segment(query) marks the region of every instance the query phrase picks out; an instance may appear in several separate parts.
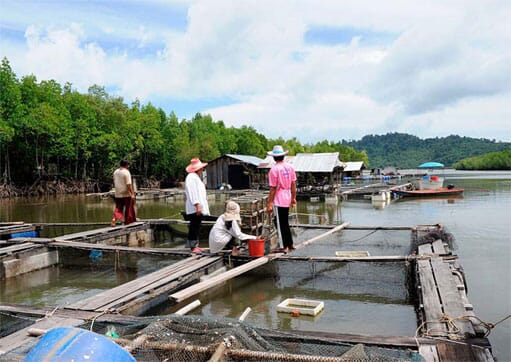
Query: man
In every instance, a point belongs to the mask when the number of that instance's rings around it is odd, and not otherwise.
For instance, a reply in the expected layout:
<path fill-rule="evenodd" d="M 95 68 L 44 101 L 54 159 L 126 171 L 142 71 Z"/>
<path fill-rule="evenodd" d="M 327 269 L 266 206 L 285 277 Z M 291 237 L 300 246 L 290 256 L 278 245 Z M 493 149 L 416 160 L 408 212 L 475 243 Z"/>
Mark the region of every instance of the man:
<path fill-rule="evenodd" d="M 131 175 L 128 169 L 130 164 L 127 160 L 120 160 L 120 167 L 114 171 L 113 177 L 115 192 L 115 207 L 113 217 L 111 222 L 111 226 L 115 226 L 117 220 L 124 220 L 124 224 L 127 225 L 136 221 L 135 208 L 134 209 L 135 199 L 135 194 L 131 179 Z"/>
<path fill-rule="evenodd" d="M 271 151 L 267 152 L 267 155 L 272 156 L 276 163 L 270 170 L 268 177 L 269 177 L 270 194 L 268 199 L 267 210 L 268 214 L 274 213 L 276 222 L 276 225 L 282 249 L 285 253 L 295 249 L 289 224 L 289 211 L 290 207 L 296 205 L 296 174 L 293 166 L 288 163 L 284 162 L 284 158 L 288 151 L 284 151 L 282 146 L 276 144 Z"/>
<path fill-rule="evenodd" d="M 188 236 L 186 245 L 195 253 L 199 253 L 203 250 L 198 247 L 199 243 L 199 233 L 202 219 L 209 214 L 209 207 L 207 199 L 206 190 L 202 177 L 203 175 L 203 168 L 207 166 L 207 163 L 202 163 L 199 158 L 193 158 L 190 163 L 186 168 L 188 174 L 185 180 L 185 192 L 186 196 L 185 213 L 185 219 L 190 222 L 189 225 Z"/>

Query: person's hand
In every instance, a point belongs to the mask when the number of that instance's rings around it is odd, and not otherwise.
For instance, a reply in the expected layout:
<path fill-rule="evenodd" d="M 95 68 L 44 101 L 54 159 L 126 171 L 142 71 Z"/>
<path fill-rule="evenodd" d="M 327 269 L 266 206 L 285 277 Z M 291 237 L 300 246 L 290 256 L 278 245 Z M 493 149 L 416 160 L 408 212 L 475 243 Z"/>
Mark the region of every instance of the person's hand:
<path fill-rule="evenodd" d="M 267 208 L 267 213 L 270 214 L 274 211 L 273 210 L 272 203 L 268 203 Z"/>
<path fill-rule="evenodd" d="M 200 204 L 196 204 L 196 214 L 200 216 L 202 213 L 202 208 Z"/>
<path fill-rule="evenodd" d="M 291 201 L 291 206 L 295 206 L 297 203 L 296 198 L 293 198 Z"/>

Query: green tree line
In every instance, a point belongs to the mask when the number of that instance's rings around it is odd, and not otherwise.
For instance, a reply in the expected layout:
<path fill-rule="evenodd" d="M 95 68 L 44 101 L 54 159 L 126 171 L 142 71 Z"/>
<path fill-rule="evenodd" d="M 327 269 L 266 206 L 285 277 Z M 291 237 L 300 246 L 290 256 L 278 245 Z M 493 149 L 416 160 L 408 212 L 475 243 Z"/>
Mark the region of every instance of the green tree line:
<path fill-rule="evenodd" d="M 250 126 L 226 127 L 223 121 L 214 121 L 210 115 L 197 114 L 190 120 L 185 119 L 179 120 L 173 112 L 169 114 L 150 103 L 143 105 L 137 100 L 128 105 L 121 97 L 109 95 L 102 86 L 92 85 L 86 94 L 78 93 L 68 82 L 63 86 L 53 80 L 38 81 L 34 75 L 28 75 L 19 79 L 13 71 L 8 60 L 3 58 L 0 70 L 0 183 L 24 185 L 29 184 L 45 173 L 49 173 L 76 180 L 109 180 L 120 159 L 125 158 L 130 160 L 132 173 L 158 180 L 178 180 L 184 177 L 184 168 L 194 156 L 208 162 L 226 153 L 251 155 L 264 158 L 266 151 L 272 148 L 274 144 L 281 144 L 293 154 L 300 152 L 339 152 L 343 161 L 368 161 L 367 154 L 341 142 L 322 141 L 315 144 L 302 144 L 296 139 L 268 139 Z"/>
<path fill-rule="evenodd" d="M 511 150 L 511 143 L 485 139 L 478 139 L 453 135 L 446 137 L 441 137 L 422 139 L 411 135 L 399 133 L 389 133 L 385 135 L 368 135 L 357 141 L 343 141 L 343 144 L 354 148 L 358 150 L 365 150 L 371 162 L 372 167 L 396 166 L 403 168 L 413 168 L 425 162 L 432 161 L 440 162 L 449 167 L 455 167 L 456 162 L 465 158 L 479 156 L 487 153 Z M 483 164 L 479 170 L 487 169 Z"/>
<path fill-rule="evenodd" d="M 504 150 L 506 151 L 488 153 L 477 157 L 466 158 L 457 162 L 453 165 L 456 169 L 469 170 L 511 170 L 511 150 Z"/>

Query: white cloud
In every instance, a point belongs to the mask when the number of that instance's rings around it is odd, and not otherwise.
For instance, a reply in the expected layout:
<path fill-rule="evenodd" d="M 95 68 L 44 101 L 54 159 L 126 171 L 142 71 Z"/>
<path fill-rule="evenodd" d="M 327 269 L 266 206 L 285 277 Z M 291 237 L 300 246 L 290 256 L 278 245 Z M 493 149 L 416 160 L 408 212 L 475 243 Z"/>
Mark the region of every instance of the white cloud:
<path fill-rule="evenodd" d="M 205 111 L 229 125 L 250 125 L 271 137 L 283 136 L 312 141 L 322 139 L 355 139 L 369 133 L 408 132 L 422 137 L 449 134 L 478 135 L 511 141 L 507 125 L 510 114 L 505 109 L 511 101 L 511 27 L 506 15 L 510 13 L 511 5 L 503 1 L 396 1 L 381 3 L 368 0 L 356 0 L 323 2 L 255 1 L 234 2 L 226 0 L 213 2 L 193 1 L 188 4 L 187 27 L 177 30 L 170 19 L 153 14 L 158 21 L 148 21 L 137 12 L 125 14 L 112 3 L 103 2 L 101 11 L 94 12 L 90 6 L 82 6 L 83 16 L 72 9 L 74 3 L 66 2 L 61 12 L 72 20 L 53 23 L 59 12 L 59 3 L 47 3 L 50 8 L 33 14 L 34 21 L 26 14 L 20 17 L 11 9 L 1 22 L 15 28 L 25 24 L 26 40 L 23 45 L 2 39 L 2 53 L 8 56 L 17 74 L 34 74 L 40 79 L 52 78 L 62 83 L 69 81 L 83 91 L 95 83 L 115 88 L 126 100 L 179 99 L 190 101 L 209 98 L 228 99 L 231 105 L 208 108 L 199 106 L 190 112 Z M 304 43 L 304 34 L 314 26 L 322 26 L 368 30 L 372 32 L 395 34 L 395 38 L 384 43 L 367 45 L 361 37 L 353 36 L 351 43 L 325 46 Z M 146 2 L 148 9 L 166 9 L 168 3 Z M 134 56 L 127 44 L 141 51 Z M 38 3 L 33 2 L 27 8 L 33 12 Z M 162 48 L 150 48 L 150 44 L 161 44 Z"/>

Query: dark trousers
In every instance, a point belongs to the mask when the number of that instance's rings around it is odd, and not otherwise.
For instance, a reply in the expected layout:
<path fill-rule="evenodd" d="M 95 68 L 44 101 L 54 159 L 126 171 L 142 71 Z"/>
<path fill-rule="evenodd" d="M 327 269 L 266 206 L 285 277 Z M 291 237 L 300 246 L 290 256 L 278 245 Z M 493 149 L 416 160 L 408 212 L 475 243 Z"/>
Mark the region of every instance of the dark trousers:
<path fill-rule="evenodd" d="M 187 246 L 191 248 L 197 247 L 199 244 L 199 234 L 203 217 L 203 215 L 198 215 L 195 213 L 191 214 L 186 214 L 186 216 L 185 220 L 189 221 L 188 235 L 187 240 Z"/>
<path fill-rule="evenodd" d="M 124 220 L 125 225 L 132 223 L 136 221 L 136 215 L 134 205 L 134 200 L 130 197 L 125 197 L 123 198 L 115 198 L 115 207 L 113 217 L 116 220 Z"/>
<path fill-rule="evenodd" d="M 293 246 L 293 240 L 290 228 L 289 221 L 289 207 L 282 207 L 274 206 L 275 219 L 275 223 L 277 227 L 279 236 L 281 238 L 283 247 L 285 248 L 289 248 Z"/>

